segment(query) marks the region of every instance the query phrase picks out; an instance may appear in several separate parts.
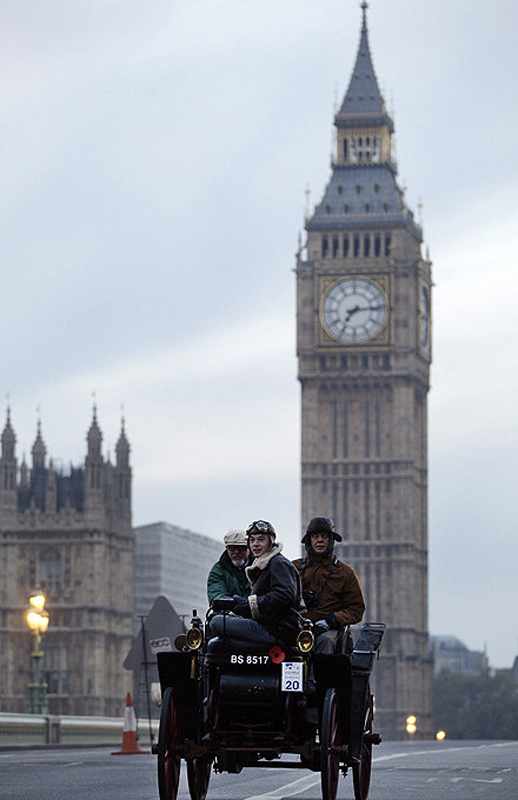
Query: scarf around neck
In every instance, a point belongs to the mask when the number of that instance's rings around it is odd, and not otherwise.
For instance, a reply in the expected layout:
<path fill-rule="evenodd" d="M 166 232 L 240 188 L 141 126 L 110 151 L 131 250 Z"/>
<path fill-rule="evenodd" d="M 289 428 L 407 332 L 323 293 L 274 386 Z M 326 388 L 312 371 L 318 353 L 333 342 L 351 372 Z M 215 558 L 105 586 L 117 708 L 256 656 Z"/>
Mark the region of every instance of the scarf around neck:
<path fill-rule="evenodd" d="M 245 567 L 245 572 L 250 583 L 253 584 L 257 579 L 259 573 L 265 569 L 271 559 L 282 551 L 283 547 L 282 543 L 277 542 L 265 553 L 257 558 L 255 558 L 251 565 Z"/>

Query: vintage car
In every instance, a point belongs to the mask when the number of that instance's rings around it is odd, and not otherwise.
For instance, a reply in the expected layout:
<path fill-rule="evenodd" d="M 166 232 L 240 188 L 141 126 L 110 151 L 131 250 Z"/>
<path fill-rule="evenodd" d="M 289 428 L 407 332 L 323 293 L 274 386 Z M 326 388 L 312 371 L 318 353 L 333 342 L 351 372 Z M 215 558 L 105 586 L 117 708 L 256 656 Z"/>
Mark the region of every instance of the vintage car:
<path fill-rule="evenodd" d="M 209 628 L 194 611 L 190 629 L 176 640 L 177 652 L 161 652 L 157 656 L 162 695 L 159 735 L 155 751 L 158 756 L 158 779 L 160 800 L 176 800 L 182 758 L 185 762 L 191 800 L 205 800 L 212 771 L 238 773 L 245 767 L 303 768 L 321 772 L 322 800 L 336 800 L 339 775 L 352 771 L 355 800 L 366 800 L 370 786 L 372 746 L 380 743 L 381 737 L 373 731 L 374 705 L 369 683 L 370 674 L 385 630 L 384 623 L 363 624 L 355 645 L 341 647 L 341 652 L 329 655 L 315 653 L 311 622 L 301 619 L 301 629 L 294 647 L 243 644 L 225 636 L 210 638 Z"/>

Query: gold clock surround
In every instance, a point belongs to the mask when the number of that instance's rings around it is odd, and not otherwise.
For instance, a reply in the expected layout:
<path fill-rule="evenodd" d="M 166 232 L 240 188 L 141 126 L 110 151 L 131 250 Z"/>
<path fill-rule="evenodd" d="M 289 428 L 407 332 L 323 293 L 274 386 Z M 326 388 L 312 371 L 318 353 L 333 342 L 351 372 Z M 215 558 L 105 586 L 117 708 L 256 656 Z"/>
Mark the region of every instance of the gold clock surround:
<path fill-rule="evenodd" d="M 327 274 L 316 281 L 316 343 L 317 347 L 332 348 L 337 347 L 351 349 L 362 349 L 389 345 L 391 341 L 391 296 L 390 275 L 386 273 L 369 273 L 349 272 L 347 273 Z M 331 333 L 326 324 L 324 313 L 324 305 L 330 291 L 343 282 L 351 280 L 358 280 L 372 285 L 383 297 L 385 308 L 385 317 L 379 330 L 372 336 L 361 341 L 350 341 L 341 339 Z"/>

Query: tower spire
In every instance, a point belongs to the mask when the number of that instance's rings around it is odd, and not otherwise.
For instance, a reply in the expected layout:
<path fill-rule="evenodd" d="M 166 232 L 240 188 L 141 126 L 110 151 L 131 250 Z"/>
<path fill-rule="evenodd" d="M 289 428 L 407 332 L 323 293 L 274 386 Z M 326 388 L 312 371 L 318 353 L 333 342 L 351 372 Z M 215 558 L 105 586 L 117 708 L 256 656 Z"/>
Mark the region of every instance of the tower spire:
<path fill-rule="evenodd" d="M 121 430 L 119 438 L 116 444 L 116 462 L 118 467 L 124 469 L 128 468 L 129 464 L 129 456 L 130 448 L 125 429 L 125 419 L 123 415 L 121 422 Z"/>
<path fill-rule="evenodd" d="M 345 94 L 339 114 L 370 115 L 386 115 L 385 104 L 378 85 L 371 55 L 368 37 L 366 11 L 368 7 L 367 2 L 361 2 L 362 14 L 362 24 L 358 49 L 355 63 L 348 88 Z"/>
<path fill-rule="evenodd" d="M 102 460 L 101 455 L 102 434 L 97 419 L 97 407 L 94 402 L 93 408 L 92 421 L 87 434 L 88 456 L 93 460 L 98 461 Z"/>
<path fill-rule="evenodd" d="M 14 450 L 16 439 L 14 431 L 11 424 L 10 406 L 7 407 L 6 422 L 1 438 L 1 458 L 10 461 L 14 459 Z"/>
<path fill-rule="evenodd" d="M 42 435 L 41 428 L 41 418 L 38 418 L 37 425 L 37 434 L 32 449 L 32 454 L 33 468 L 43 467 L 45 466 L 46 448 Z"/>

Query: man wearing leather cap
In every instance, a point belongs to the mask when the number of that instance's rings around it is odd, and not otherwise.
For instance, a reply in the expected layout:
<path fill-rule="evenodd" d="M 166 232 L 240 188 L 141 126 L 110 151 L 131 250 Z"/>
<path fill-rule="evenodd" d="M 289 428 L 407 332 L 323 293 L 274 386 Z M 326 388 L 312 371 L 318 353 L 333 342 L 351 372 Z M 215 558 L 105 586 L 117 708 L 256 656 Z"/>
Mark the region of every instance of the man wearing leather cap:
<path fill-rule="evenodd" d="M 207 593 L 209 604 L 215 599 L 223 596 L 234 595 L 247 596 L 250 592 L 250 585 L 244 569 L 249 563 L 249 553 L 247 537 L 244 530 L 236 529 L 231 529 L 224 536 L 225 549 L 219 559 L 210 570 L 207 580 Z"/>
<path fill-rule="evenodd" d="M 365 610 L 365 603 L 357 575 L 351 566 L 339 560 L 333 553 L 334 541 L 342 541 L 342 536 L 335 531 L 333 521 L 326 517 L 315 517 L 310 520 L 302 541 L 306 550 L 306 556 L 293 562 L 300 574 L 303 586 L 303 594 L 307 609 L 306 616 L 313 622 L 316 636 L 315 651 L 323 653 L 332 653 L 336 646 L 340 631 L 347 626 L 360 622 Z"/>

